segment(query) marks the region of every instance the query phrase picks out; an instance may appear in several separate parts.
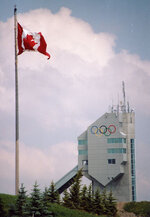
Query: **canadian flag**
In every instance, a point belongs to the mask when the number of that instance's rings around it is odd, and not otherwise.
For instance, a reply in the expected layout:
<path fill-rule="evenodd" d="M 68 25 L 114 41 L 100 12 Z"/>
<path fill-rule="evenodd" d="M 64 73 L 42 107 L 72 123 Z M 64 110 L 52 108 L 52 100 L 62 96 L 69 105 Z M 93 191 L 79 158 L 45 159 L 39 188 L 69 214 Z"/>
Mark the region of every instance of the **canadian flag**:
<path fill-rule="evenodd" d="M 23 28 L 18 22 L 18 48 L 19 52 L 18 50 L 18 55 L 22 54 L 25 50 L 34 51 L 38 51 L 43 54 L 47 56 L 48 56 L 48 60 L 50 58 L 50 54 L 46 52 L 47 45 L 45 40 L 42 34 L 40 33 L 42 32 L 37 33 L 33 33 L 28 31 L 28 30 L 23 29 Z"/>

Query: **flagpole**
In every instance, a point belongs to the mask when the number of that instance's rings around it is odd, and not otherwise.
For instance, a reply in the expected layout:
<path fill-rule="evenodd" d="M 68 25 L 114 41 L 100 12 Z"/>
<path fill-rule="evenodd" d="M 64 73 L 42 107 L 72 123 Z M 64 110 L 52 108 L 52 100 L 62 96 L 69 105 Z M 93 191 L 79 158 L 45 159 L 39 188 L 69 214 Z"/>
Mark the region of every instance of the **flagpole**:
<path fill-rule="evenodd" d="M 17 195 L 19 191 L 19 107 L 18 90 L 18 66 L 17 49 L 17 9 L 15 4 L 14 9 L 14 28 L 15 44 L 15 143 L 16 141 L 15 146 L 15 194 Z"/>

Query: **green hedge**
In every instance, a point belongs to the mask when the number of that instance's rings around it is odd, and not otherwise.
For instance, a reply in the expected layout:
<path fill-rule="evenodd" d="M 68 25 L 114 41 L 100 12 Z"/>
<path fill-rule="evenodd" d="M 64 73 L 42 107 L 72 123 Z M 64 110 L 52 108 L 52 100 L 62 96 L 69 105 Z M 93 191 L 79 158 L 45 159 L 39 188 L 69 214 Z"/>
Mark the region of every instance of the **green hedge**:
<path fill-rule="evenodd" d="M 1 194 L 0 195 L 0 199 L 1 197 L 4 207 L 4 209 L 8 217 L 8 211 L 11 207 L 15 205 L 16 197 L 15 195 Z"/>
<path fill-rule="evenodd" d="M 130 202 L 125 204 L 124 206 L 124 210 L 128 212 L 132 212 L 137 215 L 139 215 L 143 217 L 150 217 L 150 202 L 146 201 L 142 201 L 140 202 Z"/>
<path fill-rule="evenodd" d="M 50 211 L 52 211 L 53 212 L 55 217 L 94 217 L 97 215 L 87 213 L 87 212 L 76 210 L 71 209 L 63 207 L 63 206 L 56 204 L 51 204 Z M 11 206 L 15 205 L 16 200 L 16 196 L 12 195 L 4 194 L 0 194 L 0 198 L 2 199 L 6 213 L 6 216 L 9 216 L 8 213 L 9 208 L 11 208 Z M 103 217 L 107 217 L 105 216 L 100 216 Z"/>
<path fill-rule="evenodd" d="M 49 210 L 53 212 L 55 217 L 96 217 L 96 215 L 87 213 L 88 212 L 83 211 L 75 210 L 64 207 L 57 204 L 51 204 L 51 209 Z M 100 216 L 103 217 L 107 217 L 105 216 Z"/>

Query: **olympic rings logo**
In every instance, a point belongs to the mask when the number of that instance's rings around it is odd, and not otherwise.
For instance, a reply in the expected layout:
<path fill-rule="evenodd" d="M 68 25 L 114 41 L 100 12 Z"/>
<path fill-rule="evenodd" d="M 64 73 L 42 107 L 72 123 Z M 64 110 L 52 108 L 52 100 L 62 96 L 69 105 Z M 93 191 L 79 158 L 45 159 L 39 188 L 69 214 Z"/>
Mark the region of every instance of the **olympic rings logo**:
<path fill-rule="evenodd" d="M 101 135 L 110 136 L 112 133 L 113 135 L 116 131 L 116 126 L 114 125 L 110 125 L 107 127 L 104 125 L 99 126 L 101 127 L 93 126 L 91 128 L 91 133 L 96 135 L 97 136 L 103 136 Z"/>

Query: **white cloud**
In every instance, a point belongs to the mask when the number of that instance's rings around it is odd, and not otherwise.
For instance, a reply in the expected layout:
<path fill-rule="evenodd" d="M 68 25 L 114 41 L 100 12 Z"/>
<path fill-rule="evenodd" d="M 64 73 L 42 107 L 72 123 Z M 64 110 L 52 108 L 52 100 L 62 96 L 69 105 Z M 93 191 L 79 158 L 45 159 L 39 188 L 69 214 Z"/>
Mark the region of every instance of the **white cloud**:
<path fill-rule="evenodd" d="M 30 191 L 35 181 L 37 181 L 42 189 L 47 186 L 48 187 L 51 181 L 55 181 L 59 180 L 62 176 L 74 167 L 77 163 L 77 151 L 76 144 L 69 142 L 65 142 L 63 143 L 55 144 L 45 149 L 34 147 L 30 147 L 20 143 L 20 152 L 19 150 L 20 156 L 20 183 L 24 183 L 28 191 Z M 0 153 L 1 153 L 0 157 L 1 185 L 3 182 L 3 189 L 0 191 L 6 193 L 4 192 L 14 193 L 14 187 L 12 182 L 12 178 L 14 178 L 14 174 L 15 170 L 14 166 L 15 158 L 15 152 L 14 148 L 11 148 L 15 145 L 8 141 L 0 141 Z M 4 187 L 4 183 L 8 183 L 8 187 L 6 184 Z"/>
<path fill-rule="evenodd" d="M 127 97 L 138 113 L 142 114 L 144 107 L 144 111 L 149 117 L 150 113 L 150 61 L 142 61 L 138 55 L 132 55 L 123 49 L 120 53 L 115 53 L 114 49 L 115 43 L 115 36 L 107 33 L 95 33 L 89 24 L 80 19 L 73 17 L 70 10 L 66 8 L 62 8 L 57 14 L 52 14 L 48 9 L 41 9 L 22 14 L 18 14 L 18 21 L 27 29 L 37 32 L 41 31 L 47 42 L 48 46 L 47 50 L 51 55 L 51 59 L 47 61 L 47 57 L 38 53 L 29 52 L 25 52 L 18 57 L 19 86 L 20 126 L 21 153 L 24 153 L 21 158 L 21 173 L 22 181 L 32 185 L 34 180 L 39 179 L 43 185 L 53 179 L 59 178 L 57 174 L 63 175 L 72 166 L 76 163 L 74 148 L 77 136 L 85 130 L 89 124 L 104 113 L 112 102 L 117 103 L 118 92 L 120 93 L 122 79 L 126 82 Z M 1 42 L 0 61 L 0 108 L 1 114 L 0 116 L 4 123 L 5 117 L 10 117 L 11 123 L 4 124 L 5 132 L 11 128 L 11 132 L 14 131 L 12 121 L 14 114 L 14 46 L 13 17 L 5 23 L 0 22 L 0 38 Z M 12 177 L 14 169 L 13 153 L 8 150 L 2 149 L 1 167 L 6 169 Z M 10 140 L 1 134 L 0 137 L 4 142 Z M 7 177 L 3 168 L 3 176 Z M 11 136 L 10 141 L 13 145 L 13 139 Z M 144 157 L 140 156 L 141 161 Z M 71 161 L 72 165 L 67 164 Z M 7 158 L 11 159 L 7 162 Z"/>

